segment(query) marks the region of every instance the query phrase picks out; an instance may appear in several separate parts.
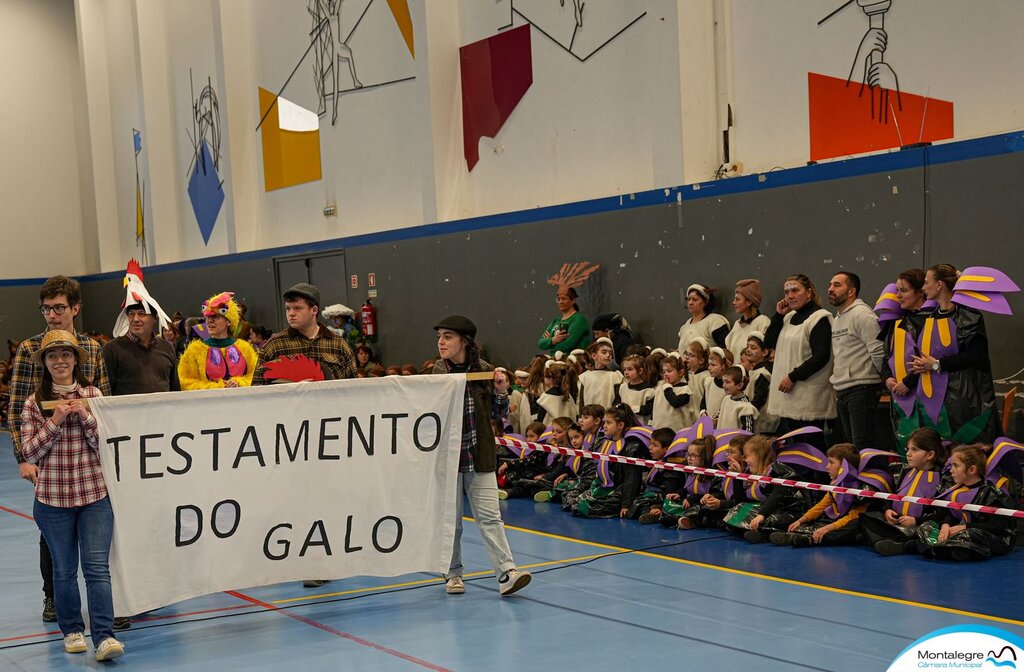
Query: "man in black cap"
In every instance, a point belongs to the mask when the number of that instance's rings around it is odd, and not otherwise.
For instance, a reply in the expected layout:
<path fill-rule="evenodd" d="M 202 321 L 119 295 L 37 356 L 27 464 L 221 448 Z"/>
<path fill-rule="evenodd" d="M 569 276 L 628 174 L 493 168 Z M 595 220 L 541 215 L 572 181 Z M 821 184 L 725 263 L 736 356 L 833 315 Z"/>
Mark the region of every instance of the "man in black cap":
<path fill-rule="evenodd" d="M 262 385 L 271 382 L 264 379 L 265 364 L 284 356 L 293 356 L 301 354 L 319 363 L 326 379 L 336 379 L 351 378 L 355 376 L 355 359 L 345 339 L 335 334 L 319 319 L 320 293 L 316 287 L 307 283 L 299 283 L 285 291 L 283 296 L 288 327 L 272 336 L 260 350 L 252 385 Z"/>
<path fill-rule="evenodd" d="M 445 586 L 447 594 L 465 593 L 461 552 L 463 493 L 468 497 L 471 510 L 495 570 L 501 596 L 510 595 L 526 586 L 532 580 L 529 572 L 517 569 L 508 542 L 500 512 L 496 476 L 496 449 L 491 421 L 505 416 L 508 411 L 508 389 L 496 390 L 491 381 L 467 381 L 466 386 L 457 492 L 456 532 L 452 558 Z M 433 374 L 493 371 L 493 367 L 480 358 L 475 339 L 477 330 L 472 321 L 462 316 L 448 316 L 434 326 L 438 339 L 438 351 L 441 358 L 435 363 Z"/>

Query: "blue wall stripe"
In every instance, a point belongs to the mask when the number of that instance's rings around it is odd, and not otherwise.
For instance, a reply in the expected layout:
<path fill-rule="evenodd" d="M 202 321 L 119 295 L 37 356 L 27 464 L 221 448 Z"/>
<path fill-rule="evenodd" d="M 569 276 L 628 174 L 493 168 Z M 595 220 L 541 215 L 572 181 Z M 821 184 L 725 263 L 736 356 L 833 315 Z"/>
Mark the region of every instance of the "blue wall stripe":
<path fill-rule="evenodd" d="M 457 233 L 512 226 L 528 223 L 722 196 L 902 170 L 982 158 L 1024 151 L 1024 131 L 929 146 L 895 150 L 887 153 L 761 173 L 729 179 L 705 182 L 531 209 L 300 244 L 190 260 L 146 267 L 146 274 L 202 268 L 221 264 L 270 259 L 276 257 L 306 254 Z M 123 270 L 79 277 L 83 283 L 123 277 Z M 0 286 L 42 285 L 46 278 L 0 280 Z"/>

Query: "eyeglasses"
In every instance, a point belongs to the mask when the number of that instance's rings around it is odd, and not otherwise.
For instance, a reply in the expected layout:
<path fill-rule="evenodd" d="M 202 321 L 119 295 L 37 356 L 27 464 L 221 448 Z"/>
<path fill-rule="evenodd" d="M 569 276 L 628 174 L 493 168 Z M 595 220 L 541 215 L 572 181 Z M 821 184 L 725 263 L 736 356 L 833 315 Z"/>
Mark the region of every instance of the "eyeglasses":
<path fill-rule="evenodd" d="M 48 361 L 70 361 L 74 360 L 76 356 L 75 353 L 66 351 L 62 352 L 51 352 L 53 351 L 45 353 L 45 359 Z"/>
<path fill-rule="evenodd" d="M 41 305 L 39 308 L 39 312 L 44 316 L 51 312 L 55 313 L 57 315 L 63 315 L 64 313 L 70 306 L 65 304 L 59 304 L 50 306 L 46 305 Z"/>

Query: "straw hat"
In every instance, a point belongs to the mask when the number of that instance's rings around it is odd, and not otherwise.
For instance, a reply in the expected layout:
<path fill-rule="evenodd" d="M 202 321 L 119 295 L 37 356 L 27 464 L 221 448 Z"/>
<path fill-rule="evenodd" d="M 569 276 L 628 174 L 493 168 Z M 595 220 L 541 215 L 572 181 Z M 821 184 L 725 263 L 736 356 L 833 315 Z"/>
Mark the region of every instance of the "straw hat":
<path fill-rule="evenodd" d="M 83 363 L 88 354 L 85 349 L 79 345 L 75 336 L 69 332 L 62 330 L 51 330 L 46 332 L 42 340 L 40 348 L 32 354 L 33 360 L 38 364 L 42 364 L 46 352 L 51 349 L 58 348 L 69 348 L 76 352 L 77 360 L 79 364 Z"/>

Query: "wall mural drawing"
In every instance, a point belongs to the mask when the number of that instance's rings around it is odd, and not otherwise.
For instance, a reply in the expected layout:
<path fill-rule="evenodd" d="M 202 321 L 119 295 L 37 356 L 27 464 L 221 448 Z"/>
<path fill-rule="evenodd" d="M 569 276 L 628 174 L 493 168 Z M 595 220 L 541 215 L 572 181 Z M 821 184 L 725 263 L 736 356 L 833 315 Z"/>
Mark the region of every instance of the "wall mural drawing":
<path fill-rule="evenodd" d="M 192 99 L 192 129 L 186 133 L 192 145 L 193 155 L 186 174 L 190 174 L 187 191 L 204 242 L 207 246 L 225 198 L 222 181 L 219 176 L 221 152 L 221 125 L 217 95 L 209 77 L 207 84 L 196 98 L 190 69 L 190 88 Z"/>
<path fill-rule="evenodd" d="M 581 0 L 572 0 L 573 28 L 567 44 L 555 36 L 556 31 L 553 26 L 544 27 L 522 12 L 522 4 L 517 8 L 515 0 L 509 0 L 509 23 L 497 28 L 496 34 L 460 48 L 460 60 L 462 93 L 464 154 L 468 171 L 472 171 L 479 161 L 479 139 L 496 136 L 533 83 L 533 61 L 530 29 L 533 28 L 579 62 L 584 63 L 611 43 L 646 16 L 646 10 L 624 24 L 595 27 L 593 36 L 599 43 L 584 54 L 578 53 L 577 37 L 585 31 L 586 3 Z M 561 10 L 568 11 L 565 0 L 559 0 Z M 517 16 L 523 21 L 523 25 L 515 26 Z"/>
<path fill-rule="evenodd" d="M 902 92 L 897 74 L 885 57 L 890 38 L 885 27 L 885 18 L 893 6 L 893 0 L 848 0 L 816 23 L 820 27 L 855 2 L 867 19 L 867 28 L 860 40 L 853 63 L 845 79 L 808 71 L 810 159 L 814 161 L 945 139 L 953 138 L 953 102 Z M 851 86 L 858 79 L 860 86 Z"/>
<path fill-rule="evenodd" d="M 135 174 L 135 193 L 136 197 L 135 222 L 136 245 L 142 249 L 140 254 L 143 264 L 147 264 L 147 249 L 145 237 L 144 198 L 144 191 L 145 185 L 140 176 L 139 169 L 139 156 L 142 150 L 142 138 L 140 130 L 132 129 L 133 138 Z"/>
<path fill-rule="evenodd" d="M 369 0 L 349 30 L 343 32 L 342 9 L 354 6 L 353 0 L 310 0 L 305 10 L 312 20 L 308 46 L 280 88 L 274 93 L 259 86 L 258 92 L 260 119 L 255 130 L 260 132 L 263 149 L 265 190 L 269 191 L 322 179 L 319 118 L 327 114 L 330 105 L 331 126 L 336 125 L 341 95 L 355 92 L 365 92 L 386 86 L 414 80 L 415 75 L 365 84 L 357 74 L 355 51 L 350 42 L 373 7 L 382 4 L 374 0 Z M 316 113 L 281 97 L 311 51 L 313 55 L 312 71 L 317 100 Z M 386 0 L 386 4 L 412 59 L 415 59 L 414 30 L 407 0 Z M 365 48 L 360 54 L 360 63 L 366 64 L 370 56 Z M 348 73 L 347 77 L 342 73 L 343 67 Z"/>

